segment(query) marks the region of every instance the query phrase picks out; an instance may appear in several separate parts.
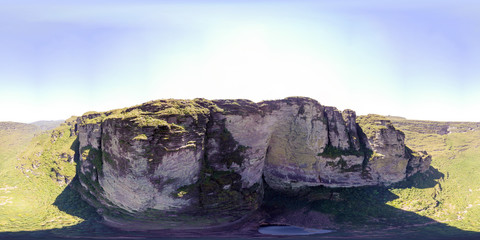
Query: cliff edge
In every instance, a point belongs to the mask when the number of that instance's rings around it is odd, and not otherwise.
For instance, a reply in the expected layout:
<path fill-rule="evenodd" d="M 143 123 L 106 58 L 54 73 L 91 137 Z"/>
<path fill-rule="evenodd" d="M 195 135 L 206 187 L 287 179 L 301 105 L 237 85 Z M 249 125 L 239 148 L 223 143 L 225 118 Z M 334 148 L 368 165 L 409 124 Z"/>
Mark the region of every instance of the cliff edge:
<path fill-rule="evenodd" d="M 192 228 L 227 224 L 238 220 L 259 208 L 263 199 L 264 183 L 276 191 L 295 192 L 313 186 L 340 187 L 352 187 L 374 185 L 387 185 L 404 180 L 408 176 L 428 170 L 431 159 L 426 152 L 414 152 L 404 145 L 404 133 L 395 129 L 388 119 L 377 115 L 357 116 L 353 110 L 340 111 L 333 107 L 323 106 L 313 99 L 300 97 L 292 97 L 284 99 L 257 103 L 247 100 L 160 100 L 148 102 L 137 106 L 100 113 L 87 113 L 78 118 L 72 134 L 77 134 L 79 141 L 78 155 L 79 165 L 77 172 L 81 185 L 79 190 L 83 197 L 103 215 L 107 223 L 113 226 L 137 229 Z"/>

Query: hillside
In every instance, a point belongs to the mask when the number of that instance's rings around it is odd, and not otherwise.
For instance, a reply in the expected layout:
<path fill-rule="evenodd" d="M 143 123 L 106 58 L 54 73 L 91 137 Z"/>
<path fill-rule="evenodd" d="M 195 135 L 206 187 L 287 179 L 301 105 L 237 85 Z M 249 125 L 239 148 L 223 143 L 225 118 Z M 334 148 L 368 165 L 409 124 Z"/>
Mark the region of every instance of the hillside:
<path fill-rule="evenodd" d="M 36 126 L 27 124 L 11 122 L 0 122 L 0 176 L 7 174 L 11 170 L 11 166 L 15 166 L 15 158 L 26 146 L 29 142 L 39 130 Z"/>
<path fill-rule="evenodd" d="M 415 174 L 404 181 L 385 186 L 368 186 L 351 188 L 318 186 L 292 192 L 270 188 L 266 185 L 263 202 L 258 211 L 248 219 L 254 224 L 233 226 L 228 230 L 218 228 L 214 234 L 221 235 L 220 231 L 241 236 L 258 236 L 255 230 L 258 224 L 290 224 L 308 227 L 335 229 L 335 233 L 327 235 L 333 237 L 373 237 L 437 239 L 442 237 L 449 238 L 454 236 L 477 237 L 480 226 L 480 177 L 476 171 L 480 166 L 480 123 L 469 123 L 417 121 L 392 116 L 391 123 L 405 134 L 405 142 L 412 156 L 425 150 L 433 158 L 428 172 Z M 43 131 L 33 124 L 0 123 L 0 213 L 0 236 L 35 236 L 43 234 L 61 236 L 74 235 L 104 237 L 122 236 L 141 237 L 143 233 L 121 232 L 99 224 L 100 216 L 73 189 L 82 189 L 77 178 L 80 166 L 78 161 L 82 158 L 87 159 L 91 154 L 77 155 L 78 143 L 75 124 L 87 121 L 83 131 L 88 132 L 88 124 L 95 124 L 99 119 L 109 117 L 98 113 L 100 118 L 84 117 L 80 120 L 73 118 L 53 130 Z M 227 194 L 224 187 L 236 181 L 236 175 L 231 172 L 207 170 L 208 182 L 201 182 L 197 185 L 181 188 L 175 197 L 180 198 L 199 185 L 201 190 L 215 185 L 212 191 Z M 375 131 L 384 131 L 385 125 L 375 125 L 379 122 L 388 123 L 388 119 L 379 115 L 358 116 L 356 123 L 364 129 L 366 135 L 375 136 Z M 245 114 L 244 109 L 253 109 L 242 101 L 225 103 L 238 113 Z M 198 236 L 196 231 L 169 232 L 169 236 Z M 181 134 L 186 133 L 180 127 L 184 124 L 165 125 Z M 112 119 L 125 119 L 121 112 L 127 109 L 117 110 Z M 339 154 L 353 154 L 350 150 L 342 153 L 337 150 L 327 153 L 335 157 Z M 140 119 L 144 115 L 133 112 L 126 116 Z M 139 143 L 150 135 L 141 136 L 134 132 Z M 251 194 L 240 188 L 239 194 Z M 219 139 L 230 137 L 221 133 Z M 91 143 L 93 135 L 88 135 Z"/>
<path fill-rule="evenodd" d="M 58 120 L 54 121 L 38 121 L 30 123 L 30 125 L 33 125 L 40 129 L 42 131 L 52 130 L 59 126 L 63 123 L 64 123 L 64 120 Z"/>
<path fill-rule="evenodd" d="M 63 208 L 67 208 L 68 204 L 76 205 L 77 209 L 84 211 L 88 215 L 89 211 L 88 205 L 82 202 L 77 194 L 66 188 L 75 175 L 75 164 L 72 156 L 65 155 L 74 153 L 70 148 L 76 138 L 70 136 L 70 128 L 67 124 L 63 124 L 54 130 L 43 131 L 44 123 L 40 127 L 33 124 L 2 122 L 0 126 L 0 213 L 0 231 L 28 231 L 57 228 L 77 224 L 83 221 L 82 218 L 65 213 Z M 56 204 L 57 199 L 63 199 L 62 205 Z M 50 122 L 48 128 L 53 127 Z"/>
<path fill-rule="evenodd" d="M 432 167 L 442 175 L 436 182 L 436 186 L 424 189 L 414 188 L 393 190 L 392 192 L 399 196 L 397 200 L 390 202 L 392 206 L 416 213 L 464 230 L 478 231 L 480 227 L 480 176 L 477 171 L 480 167 L 480 123 L 443 122 L 404 120 L 392 120 L 393 124 L 406 134 L 406 142 L 413 150 L 425 150 L 432 155 Z"/>

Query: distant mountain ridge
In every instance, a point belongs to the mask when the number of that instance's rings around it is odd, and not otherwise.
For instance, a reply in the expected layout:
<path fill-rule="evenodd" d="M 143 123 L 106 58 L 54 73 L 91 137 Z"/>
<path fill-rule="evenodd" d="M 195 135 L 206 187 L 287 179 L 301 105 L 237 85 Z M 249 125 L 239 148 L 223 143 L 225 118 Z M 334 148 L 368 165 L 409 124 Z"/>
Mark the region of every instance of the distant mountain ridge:
<path fill-rule="evenodd" d="M 44 131 L 47 130 L 51 130 L 59 126 L 66 120 L 44 120 L 42 121 L 38 121 L 30 123 L 32 125 L 33 125 L 37 126 L 40 130 Z"/>

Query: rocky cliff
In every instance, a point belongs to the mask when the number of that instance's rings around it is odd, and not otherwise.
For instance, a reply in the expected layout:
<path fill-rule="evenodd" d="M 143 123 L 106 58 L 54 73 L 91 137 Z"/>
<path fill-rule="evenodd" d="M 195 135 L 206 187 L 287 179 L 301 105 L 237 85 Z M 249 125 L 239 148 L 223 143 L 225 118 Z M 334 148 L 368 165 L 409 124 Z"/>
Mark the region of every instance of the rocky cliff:
<path fill-rule="evenodd" d="M 108 223 L 115 226 L 137 228 L 191 228 L 217 225 L 232 222 L 259 208 L 263 197 L 264 182 L 276 191 L 293 192 L 313 186 L 340 187 L 350 187 L 372 185 L 387 185 L 403 180 L 414 173 L 428 169 L 431 159 L 426 153 L 415 153 L 404 145 L 404 133 L 395 129 L 388 119 L 375 115 L 357 117 L 352 110 L 339 111 L 335 108 L 323 106 L 313 99 L 296 97 L 257 103 L 246 100 L 159 100 L 128 108 L 99 113 L 87 113 L 77 120 L 76 131 L 79 141 L 79 166 L 78 175 L 82 186 L 79 190 L 84 198 L 98 209 Z M 142 227 L 131 224 L 140 222 Z"/>

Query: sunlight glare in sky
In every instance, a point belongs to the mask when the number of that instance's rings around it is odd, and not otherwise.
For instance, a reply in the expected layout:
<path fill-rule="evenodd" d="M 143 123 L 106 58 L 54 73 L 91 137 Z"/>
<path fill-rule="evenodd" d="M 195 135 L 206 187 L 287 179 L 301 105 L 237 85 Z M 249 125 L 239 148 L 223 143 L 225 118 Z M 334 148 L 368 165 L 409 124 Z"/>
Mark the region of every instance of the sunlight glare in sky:
<path fill-rule="evenodd" d="M 480 111 L 473 111 L 480 102 L 479 68 L 480 56 L 480 14 L 477 2 L 466 0 L 452 2 L 423 0 L 388 3 L 378 0 L 352 1 L 257 1 L 230 1 L 226 3 L 215 1 L 86 1 L 79 3 L 50 0 L 39 2 L 20 0 L 0 3 L 0 113 L 0 121 L 32 122 L 37 120 L 63 119 L 89 111 L 102 111 L 129 106 L 156 99 L 167 98 L 244 98 L 256 101 L 284 98 L 290 96 L 304 96 L 316 99 L 322 104 L 344 109 L 349 108 L 360 114 L 372 113 L 402 116 L 412 119 L 470 121 L 480 121 Z"/>

